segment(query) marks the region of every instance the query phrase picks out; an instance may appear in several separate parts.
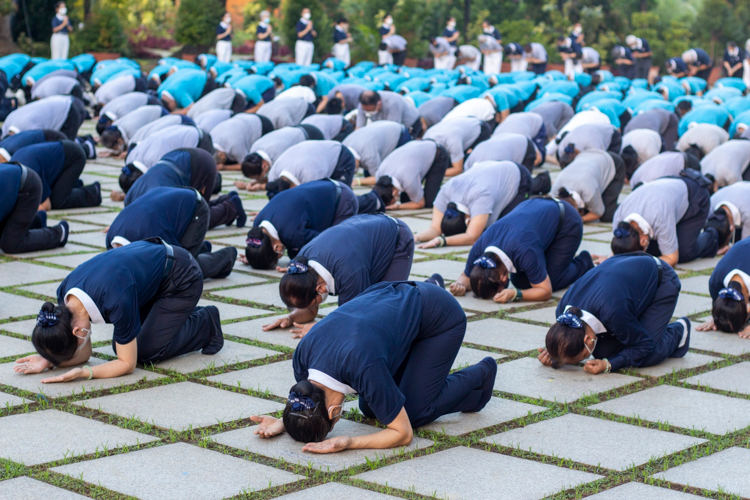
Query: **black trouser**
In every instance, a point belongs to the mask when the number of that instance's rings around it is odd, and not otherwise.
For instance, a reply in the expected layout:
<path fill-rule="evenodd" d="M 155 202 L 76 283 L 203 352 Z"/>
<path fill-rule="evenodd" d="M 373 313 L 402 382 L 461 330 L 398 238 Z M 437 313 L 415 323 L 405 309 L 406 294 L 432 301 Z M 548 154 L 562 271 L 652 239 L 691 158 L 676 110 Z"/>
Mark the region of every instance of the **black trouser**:
<path fill-rule="evenodd" d="M 67 138 L 63 133 L 55 130 L 47 129 L 43 129 L 44 137 L 45 142 L 60 141 L 66 140 Z"/>
<path fill-rule="evenodd" d="M 135 78 L 135 82 L 134 91 L 137 92 L 144 92 L 148 89 L 148 85 L 145 76 L 143 76 Z"/>
<path fill-rule="evenodd" d="M 303 119 L 316 113 L 316 108 L 312 103 L 308 103 L 307 109 L 303 118 Z"/>
<path fill-rule="evenodd" d="M 268 103 L 274 99 L 276 95 L 276 91 L 275 87 L 272 87 L 267 90 L 261 94 L 264 103 Z"/>
<path fill-rule="evenodd" d="M 609 147 L 607 149 L 608 152 L 618 154 L 620 153 L 622 142 L 622 135 L 619 130 L 615 129 L 612 134 Z"/>
<path fill-rule="evenodd" d="M 213 278 L 218 279 L 224 278 L 231 273 L 237 253 L 233 247 L 227 247 L 212 253 L 200 253 L 204 243 L 205 235 L 209 225 L 210 210 L 207 202 L 202 197 L 197 200 L 193 216 L 180 241 L 180 246 L 189 252 L 196 260 L 205 279 Z"/>
<path fill-rule="evenodd" d="M 208 152 L 212 155 L 214 154 L 213 142 L 210 133 L 206 131 L 202 131 L 201 138 L 200 136 L 199 142 L 196 147 L 204 150 Z"/>
<path fill-rule="evenodd" d="M 669 122 L 665 131 L 661 134 L 662 140 L 662 147 L 661 152 L 674 151 L 679 137 L 678 129 L 679 123 L 679 119 L 676 114 L 672 113 L 669 118 Z"/>
<path fill-rule="evenodd" d="M 95 186 L 77 187 L 80 176 L 86 164 L 86 155 L 82 147 L 75 141 L 61 141 L 64 157 L 64 165 L 60 175 L 51 186 L 50 200 L 52 209 L 62 209 L 98 206 L 101 202 L 100 198 L 96 196 L 96 190 Z"/>
<path fill-rule="evenodd" d="M 81 84 L 78 84 L 74 85 L 69 94 L 70 95 L 77 98 L 82 100 L 83 102 L 83 91 L 80 85 Z"/>
<path fill-rule="evenodd" d="M 338 134 L 332 139 L 336 141 L 341 142 L 349 135 L 354 131 L 352 124 L 346 119 L 342 118 L 342 128 Z"/>
<path fill-rule="evenodd" d="M 750 181 L 750 165 L 748 166 L 746 166 L 744 171 L 742 177 L 744 181 Z"/>
<path fill-rule="evenodd" d="M 207 76 L 207 79 L 200 97 L 203 97 L 220 86 L 215 80 L 214 76 L 209 72 Z"/>
<path fill-rule="evenodd" d="M 517 164 L 520 174 L 520 179 L 517 194 L 503 210 L 498 217 L 498 220 L 509 213 L 520 203 L 528 199 L 529 195 L 531 192 L 533 180 L 530 171 L 525 166 Z"/>
<path fill-rule="evenodd" d="M 237 217 L 237 211 L 235 205 L 230 200 L 230 195 L 223 195 L 216 199 L 208 202 L 210 214 L 209 221 L 210 219 L 209 228 L 213 228 L 218 226 L 231 224 Z"/>
<path fill-rule="evenodd" d="M 538 75 L 544 74 L 546 72 L 547 64 L 546 62 L 542 63 L 533 63 L 528 65 L 528 70 Z"/>
<path fill-rule="evenodd" d="M 78 133 L 79 128 L 86 118 L 85 105 L 81 99 L 73 97 L 70 109 L 69 110 L 68 115 L 60 130 L 70 140 L 75 140 Z"/>
<path fill-rule="evenodd" d="M 138 353 L 137 361 L 141 363 L 154 363 L 199 350 L 206 347 L 213 336 L 221 333 L 220 321 L 218 315 L 214 318 L 210 312 L 212 308 L 196 307 L 203 290 L 203 276 L 196 260 L 185 250 L 175 246 L 173 268 L 167 277 L 163 279 L 159 288 L 153 299 L 141 311 L 141 317 L 146 316 L 137 339 Z"/>
<path fill-rule="evenodd" d="M 16 203 L 12 211 L 4 220 L 0 221 L 0 249 L 7 254 L 12 254 L 57 248 L 60 244 L 62 236 L 62 229 L 58 227 L 37 229 L 30 229 L 41 201 L 42 189 L 42 181 L 34 171 L 27 169 L 27 178 L 20 188 Z"/>
<path fill-rule="evenodd" d="M 331 176 L 331 179 L 338 180 L 345 183 L 345 184 L 350 187 L 356 170 L 356 162 L 354 157 L 349 148 L 342 146 L 340 154 L 337 163 Z"/>
<path fill-rule="evenodd" d="M 712 67 L 707 68 L 699 71 L 695 74 L 696 77 L 701 78 L 707 81 L 708 81 L 712 70 Z"/>
<path fill-rule="evenodd" d="M 651 57 L 646 57 L 642 58 L 635 58 L 635 78 L 648 79 L 648 77 L 651 65 L 652 59 Z"/>
<path fill-rule="evenodd" d="M 622 190 L 624 184 L 626 169 L 624 162 L 618 154 L 609 152 L 614 162 L 615 168 L 615 174 L 612 180 L 602 193 L 602 199 L 605 209 L 604 213 L 600 218 L 600 222 L 612 222 L 614 214 L 618 206 L 618 198 Z"/>
<path fill-rule="evenodd" d="M 492 136 L 492 130 L 488 123 L 484 122 L 485 121 L 480 121 L 480 131 L 479 135 L 471 146 L 467 150 L 465 153 L 466 157 L 468 157 L 468 154 L 480 143 L 488 139 Z"/>
<path fill-rule="evenodd" d="M 332 225 L 333 226 L 337 225 L 349 218 L 358 214 L 359 212 L 358 198 L 350 187 L 343 184 L 344 183 L 338 183 L 341 187 L 341 193 L 336 208 Z"/>
<path fill-rule="evenodd" d="M 407 55 L 407 50 L 402 51 L 390 53 L 393 59 L 393 64 L 397 66 L 403 66 Z"/>
<path fill-rule="evenodd" d="M 424 131 L 422 121 L 420 116 L 412 125 L 409 130 L 412 138 L 416 139 L 422 136 Z"/>
<path fill-rule="evenodd" d="M 440 144 L 436 144 L 436 151 L 435 158 L 424 179 L 424 198 L 425 204 L 424 208 L 433 208 L 433 203 L 439 191 L 447 169 L 451 166 L 450 157 L 445 147 Z"/>
<path fill-rule="evenodd" d="M 301 124 L 297 126 L 304 132 L 307 140 L 323 140 L 325 139 L 321 131 L 316 127 L 312 125 L 308 124 Z"/>
<path fill-rule="evenodd" d="M 247 103 L 248 104 L 246 99 L 243 95 L 239 93 L 235 93 L 235 96 L 231 104 L 230 108 L 232 112 L 236 114 L 244 112 L 248 108 Z"/>
<path fill-rule="evenodd" d="M 528 139 L 527 149 L 523 160 L 522 165 L 526 167 L 531 172 L 535 166 L 537 155 L 537 147 L 531 139 Z"/>
<path fill-rule="evenodd" d="M 0 97 L 4 97 L 6 92 L 10 86 L 7 76 L 4 71 L 0 71 Z"/>

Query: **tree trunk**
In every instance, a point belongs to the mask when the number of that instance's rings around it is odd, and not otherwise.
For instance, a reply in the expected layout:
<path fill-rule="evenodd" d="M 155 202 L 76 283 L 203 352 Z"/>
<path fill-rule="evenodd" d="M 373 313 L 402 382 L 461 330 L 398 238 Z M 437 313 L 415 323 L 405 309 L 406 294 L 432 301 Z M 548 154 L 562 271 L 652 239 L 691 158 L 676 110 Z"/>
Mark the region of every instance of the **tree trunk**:
<path fill-rule="evenodd" d="M 18 46 L 14 42 L 12 38 L 10 22 L 11 20 L 11 15 L 0 16 L 0 55 L 2 56 L 14 53 L 19 52 Z"/>
<path fill-rule="evenodd" d="M 464 0 L 464 14 L 463 33 L 464 43 L 466 44 L 470 43 L 468 38 L 469 36 L 468 30 L 469 31 L 470 18 L 471 6 L 471 0 Z"/>

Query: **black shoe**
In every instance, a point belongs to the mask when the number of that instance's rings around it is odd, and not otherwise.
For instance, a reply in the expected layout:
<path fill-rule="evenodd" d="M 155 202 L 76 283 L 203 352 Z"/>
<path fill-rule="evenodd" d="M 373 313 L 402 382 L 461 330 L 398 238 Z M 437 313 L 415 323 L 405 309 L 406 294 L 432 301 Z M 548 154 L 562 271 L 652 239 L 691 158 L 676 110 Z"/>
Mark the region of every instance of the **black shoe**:
<path fill-rule="evenodd" d="M 222 178 L 221 174 L 217 172 L 216 176 L 214 189 L 212 194 L 218 194 L 221 192 L 222 186 Z"/>
<path fill-rule="evenodd" d="M 65 246 L 68 240 L 68 239 L 70 232 L 69 226 L 68 222 L 63 220 L 59 223 L 57 227 L 61 228 L 62 232 L 63 230 L 62 238 L 58 246 L 61 247 Z"/>
<path fill-rule="evenodd" d="M 481 411 L 491 399 L 497 372 L 497 363 L 492 357 L 486 357 L 476 365 L 483 365 L 486 369 L 482 384 L 482 396 L 477 406 L 466 413 L 473 413 Z"/>
<path fill-rule="evenodd" d="M 691 324 L 690 320 L 686 317 L 682 317 L 676 322 L 683 326 L 683 336 L 684 342 L 682 346 L 678 346 L 675 350 L 669 357 L 678 358 L 684 357 L 687 353 L 689 348 L 690 343 L 691 329 Z"/>
<path fill-rule="evenodd" d="M 87 207 L 96 207 L 101 205 L 102 201 L 101 190 L 101 184 L 97 181 L 92 184 L 84 188 L 86 195 L 86 199 Z"/>
<path fill-rule="evenodd" d="M 41 229 L 47 227 L 47 216 L 46 211 L 40 210 L 36 214 L 29 229 Z"/>
<path fill-rule="evenodd" d="M 445 287 L 443 278 L 440 274 L 436 273 L 426 280 L 425 281 L 425 282 L 433 284 L 439 286 L 444 289 Z"/>
<path fill-rule="evenodd" d="M 206 240 L 204 240 L 200 249 L 199 253 L 211 253 L 212 249 L 212 245 L 210 241 Z"/>
<path fill-rule="evenodd" d="M 534 177 L 532 184 L 532 195 L 544 195 L 549 193 L 552 185 L 550 176 L 549 172 L 545 170 Z"/>
<path fill-rule="evenodd" d="M 244 227 L 247 221 L 247 215 L 245 212 L 240 198 L 236 191 L 229 192 L 229 201 L 235 206 L 237 214 L 236 219 L 236 227 L 240 228 Z M 231 221 L 227 226 L 231 225 Z"/>
<path fill-rule="evenodd" d="M 235 261 L 237 260 L 238 252 L 237 248 L 232 246 L 223 248 L 217 251 L 214 255 L 219 254 L 228 254 L 226 265 L 220 270 L 215 279 L 223 279 L 230 275 L 233 269 Z"/>
<path fill-rule="evenodd" d="M 220 317 L 219 310 L 214 306 L 206 306 L 205 308 L 209 313 L 211 317 L 211 332 L 208 344 L 202 350 L 202 354 L 207 355 L 212 355 L 218 353 L 223 348 L 224 342 L 223 334 L 221 330 Z"/>

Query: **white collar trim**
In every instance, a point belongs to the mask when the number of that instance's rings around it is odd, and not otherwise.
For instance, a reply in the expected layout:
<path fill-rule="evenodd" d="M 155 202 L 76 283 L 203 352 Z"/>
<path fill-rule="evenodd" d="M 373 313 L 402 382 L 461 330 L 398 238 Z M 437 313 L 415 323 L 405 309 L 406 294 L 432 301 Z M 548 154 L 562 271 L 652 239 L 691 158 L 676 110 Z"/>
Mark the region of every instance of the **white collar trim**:
<path fill-rule="evenodd" d="M 326 284 L 330 295 L 336 295 L 335 286 L 335 281 L 333 277 L 329 271 L 317 261 L 311 260 L 308 263 L 310 267 L 311 267 L 322 277 Z"/>
<path fill-rule="evenodd" d="M 279 240 L 279 237 L 278 232 L 274 225 L 269 221 L 267 220 L 263 220 L 259 225 L 260 228 L 266 229 L 271 237 L 275 239 Z"/>
<path fill-rule="evenodd" d="M 5 161 L 10 160 L 11 156 L 9 152 L 4 148 L 0 148 L 0 155 L 1 155 L 7 160 Z"/>
<path fill-rule="evenodd" d="M 741 214 L 737 206 L 732 203 L 728 201 L 723 201 L 718 204 L 717 208 L 724 207 L 728 208 L 733 218 L 733 225 L 736 227 L 742 227 L 742 221 Z"/>
<path fill-rule="evenodd" d="M 455 202 L 456 204 L 457 209 L 461 212 L 467 215 L 471 215 L 468 207 L 467 206 L 457 202 Z"/>
<path fill-rule="evenodd" d="M 484 253 L 492 253 L 498 256 L 501 260 L 505 266 L 509 273 L 517 273 L 516 269 L 511 259 L 502 250 L 495 246 L 490 246 L 485 248 Z"/>
<path fill-rule="evenodd" d="M 141 162 L 136 160 L 132 162 L 133 166 L 134 166 L 143 173 L 145 174 L 148 170 L 148 167 L 144 164 Z"/>
<path fill-rule="evenodd" d="M 118 244 L 122 246 L 125 246 L 130 244 L 131 242 L 127 239 L 121 236 L 116 236 L 112 239 L 111 243 L 114 247 L 114 244 Z"/>
<path fill-rule="evenodd" d="M 297 186 L 301 184 L 298 178 L 293 174 L 286 170 L 284 170 L 280 172 L 279 177 L 283 177 L 287 179 Z"/>
<path fill-rule="evenodd" d="M 308 369 L 308 380 L 316 382 L 332 390 L 345 394 L 355 394 L 356 392 L 353 388 L 335 379 L 329 375 L 318 370 L 312 369 Z"/>
<path fill-rule="evenodd" d="M 654 231 L 651 225 L 639 214 L 635 213 L 632 213 L 624 219 L 624 222 L 630 223 L 631 222 L 635 222 L 641 230 L 644 233 L 650 238 L 654 238 Z"/>
<path fill-rule="evenodd" d="M 72 295 L 80 300 L 87 312 L 93 324 L 104 324 L 106 323 L 101 314 L 96 304 L 86 292 L 78 288 L 72 288 L 65 295 L 64 303 L 67 305 L 68 301 L 68 296 Z"/>
<path fill-rule="evenodd" d="M 739 275 L 739 276 L 743 281 L 748 289 L 750 289 L 750 275 L 739 269 L 734 269 L 728 273 L 725 277 L 723 283 L 724 287 L 728 287 L 731 280 L 735 275 Z"/>
<path fill-rule="evenodd" d="M 255 153 L 259 155 L 264 161 L 268 162 L 270 168 L 271 165 L 272 167 L 273 162 L 270 157 L 265 151 L 261 150 L 256 150 Z"/>
<path fill-rule="evenodd" d="M 582 311 L 581 320 L 591 327 L 595 334 L 602 334 L 607 332 L 607 330 L 604 326 L 599 319 L 589 312 L 585 310 L 580 310 Z M 566 312 L 571 306 L 569 305 L 565 309 Z"/>

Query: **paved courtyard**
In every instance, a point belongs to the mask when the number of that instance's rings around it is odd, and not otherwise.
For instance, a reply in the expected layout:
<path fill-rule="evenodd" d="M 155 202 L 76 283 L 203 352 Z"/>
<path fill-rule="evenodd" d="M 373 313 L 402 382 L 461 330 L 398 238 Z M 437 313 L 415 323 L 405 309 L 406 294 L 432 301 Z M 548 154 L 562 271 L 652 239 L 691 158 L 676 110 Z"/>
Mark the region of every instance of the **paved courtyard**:
<path fill-rule="evenodd" d="M 102 207 L 49 213 L 51 224 L 63 217 L 71 222 L 71 238 L 65 248 L 14 256 L 0 255 L 0 499 L 74 499 L 83 498 L 176 500 L 237 498 L 302 500 L 340 498 L 383 500 L 391 498 L 506 499 L 686 500 L 701 497 L 726 499 L 750 496 L 750 342 L 729 334 L 693 332 L 690 354 L 655 367 L 592 377 L 576 366 L 555 370 L 541 366 L 535 358 L 562 292 L 546 303 L 500 305 L 468 296 L 459 299 L 469 319 L 465 342 L 454 367 L 467 366 L 490 354 L 499 364 L 494 396 L 482 413 L 448 415 L 417 431 L 413 442 L 407 449 L 351 451 L 329 455 L 306 454 L 286 435 L 265 442 L 254 436 L 250 414 L 279 414 L 293 380 L 291 357 L 297 342 L 288 330 L 263 332 L 260 327 L 286 311 L 278 296 L 278 272 L 259 272 L 238 263 L 229 279 L 205 282 L 202 302 L 219 306 L 227 343 L 216 357 L 196 353 L 152 366 L 141 366 L 132 374 L 123 378 L 48 385 L 38 383 L 48 374 L 24 376 L 13 373 L 13 360 L 34 350 L 29 338 L 42 300 L 54 300 L 56 288 L 69 271 L 104 250 L 104 230 L 123 206 L 108 200 L 109 191 L 116 188 L 121 161 L 102 159 L 88 163 L 82 180 L 101 182 L 106 199 Z M 676 316 L 688 315 L 696 324 L 711 311 L 706 282 L 718 259 L 706 259 L 678 267 L 683 286 Z M 452 247 L 416 252 L 412 273 L 415 280 L 439 271 L 451 282 L 460 272 L 469 247 Z M 360 435 L 375 431 L 375 423 L 363 417 L 352 400 L 345 418 L 335 428 L 333 435 Z M 581 249 L 608 254 L 609 225 L 587 225 Z M 94 364 L 111 359 L 111 325 L 93 325 Z M 246 230 L 232 227 L 211 230 L 207 236 L 216 248 L 232 244 L 243 249 Z M 429 225 L 429 210 L 393 214 L 404 219 L 415 231 Z M 250 214 L 265 205 L 263 196 L 243 193 L 244 203 Z M 224 174 L 224 192 L 240 174 Z M 81 133 L 94 130 L 88 122 Z"/>

